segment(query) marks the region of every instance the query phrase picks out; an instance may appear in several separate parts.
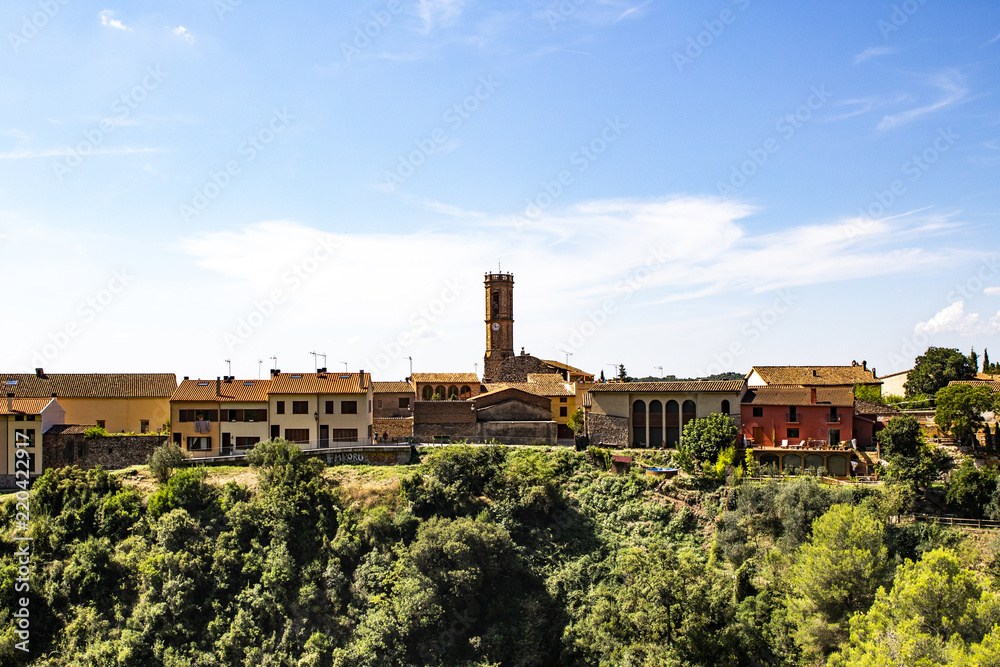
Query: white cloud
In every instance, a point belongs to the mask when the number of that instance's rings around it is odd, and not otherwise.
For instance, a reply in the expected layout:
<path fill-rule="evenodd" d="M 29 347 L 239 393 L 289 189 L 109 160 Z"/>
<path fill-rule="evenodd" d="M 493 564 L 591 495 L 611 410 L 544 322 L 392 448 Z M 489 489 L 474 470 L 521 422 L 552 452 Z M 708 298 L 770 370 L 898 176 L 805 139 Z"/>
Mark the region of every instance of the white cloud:
<path fill-rule="evenodd" d="M 959 300 L 935 314 L 930 320 L 918 323 L 914 329 L 916 333 L 924 332 L 932 335 L 940 333 L 955 333 L 961 335 L 976 335 L 1000 333 L 1000 311 L 987 322 L 982 319 L 978 313 L 965 313 L 964 301 Z"/>
<path fill-rule="evenodd" d="M 466 0 L 420 0 L 417 11 L 424 23 L 423 32 L 428 32 L 437 27 L 447 27 L 451 25 L 460 17 Z"/>
<path fill-rule="evenodd" d="M 653 0 L 647 0 L 641 4 L 631 7 L 622 12 L 615 20 L 616 23 L 627 18 L 636 18 L 640 16 L 643 9 L 645 9 Z"/>
<path fill-rule="evenodd" d="M 871 58 L 894 54 L 898 52 L 898 48 L 886 46 L 879 47 L 870 47 L 853 57 L 853 64 L 859 64 Z"/>
<path fill-rule="evenodd" d="M 993 296 L 1000 295 L 1000 286 L 991 286 L 993 287 L 988 287 L 983 290 L 983 293 L 986 295 Z"/>
<path fill-rule="evenodd" d="M 101 21 L 102 25 L 113 28 L 125 31 L 131 31 L 131 29 L 123 24 L 121 20 L 113 18 L 115 12 L 111 10 L 103 10 L 98 13 L 98 15 Z"/>
<path fill-rule="evenodd" d="M 927 114 L 938 111 L 963 101 L 967 96 L 969 91 L 962 83 L 962 76 L 955 71 L 940 74 L 931 78 L 930 83 L 942 92 L 943 96 L 929 104 L 902 112 L 884 116 L 878 126 L 878 130 L 888 130 L 910 122 Z"/>
<path fill-rule="evenodd" d="M 190 45 L 194 44 L 195 40 L 192 34 L 183 26 L 179 26 L 176 28 L 172 29 L 173 34 L 183 39 Z"/>

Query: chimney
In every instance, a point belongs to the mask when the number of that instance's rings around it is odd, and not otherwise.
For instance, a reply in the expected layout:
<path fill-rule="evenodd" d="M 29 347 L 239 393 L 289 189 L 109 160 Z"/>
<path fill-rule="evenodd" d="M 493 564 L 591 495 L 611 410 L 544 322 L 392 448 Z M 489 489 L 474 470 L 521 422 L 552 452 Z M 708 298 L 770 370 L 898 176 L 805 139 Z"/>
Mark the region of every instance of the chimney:
<path fill-rule="evenodd" d="M 817 402 L 817 389 L 814 387 L 810 389 L 810 400 L 811 404 L 816 404 Z"/>
<path fill-rule="evenodd" d="M 12 399 L 15 393 L 11 392 L 7 392 L 7 409 L 8 413 L 12 413 L 13 412 L 12 403 Z"/>
<path fill-rule="evenodd" d="M 216 392 L 217 396 L 221 396 L 221 379 L 218 375 L 217 377 L 216 384 Z"/>
<path fill-rule="evenodd" d="M 271 370 L 271 378 L 275 377 L 280 373 L 280 369 L 274 368 L 272 369 Z"/>
<path fill-rule="evenodd" d="M 867 370 L 867 364 L 866 360 L 863 360 L 861 364 L 863 370 Z"/>
<path fill-rule="evenodd" d="M 359 380 L 361 387 L 362 390 L 366 390 L 367 388 L 365 381 L 364 374 L 364 370 L 360 368 L 359 373 Z"/>
<path fill-rule="evenodd" d="M 872 367 L 871 371 L 873 376 L 873 378 L 877 378 L 876 370 L 875 367 Z"/>
<path fill-rule="evenodd" d="M 852 367 L 856 367 L 858 365 L 856 360 L 852 360 Z"/>
<path fill-rule="evenodd" d="M 183 379 L 184 381 L 188 381 L 189 380 L 189 376 L 184 376 Z"/>
<path fill-rule="evenodd" d="M 42 377 L 44 376 L 44 372 L 43 368 L 39 367 L 38 367 L 36 368 L 35 369 L 35 373 L 37 377 Z"/>
<path fill-rule="evenodd" d="M 812 369 L 812 375 L 813 377 L 817 377 L 818 375 L 817 369 Z"/>

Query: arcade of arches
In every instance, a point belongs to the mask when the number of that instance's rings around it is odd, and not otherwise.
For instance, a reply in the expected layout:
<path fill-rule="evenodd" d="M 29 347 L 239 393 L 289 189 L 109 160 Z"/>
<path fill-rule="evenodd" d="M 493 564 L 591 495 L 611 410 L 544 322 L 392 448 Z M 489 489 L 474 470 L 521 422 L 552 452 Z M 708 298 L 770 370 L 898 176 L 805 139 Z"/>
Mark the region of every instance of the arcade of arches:
<path fill-rule="evenodd" d="M 472 398 L 472 390 L 470 386 L 466 385 L 438 385 L 432 388 L 430 385 L 425 385 L 422 390 L 421 400 L 435 400 L 435 396 L 440 400 L 466 400 Z"/>
<path fill-rule="evenodd" d="M 681 403 L 675 400 L 667 400 L 665 404 L 656 398 L 647 402 L 641 399 L 633 401 L 631 412 L 632 444 L 637 447 L 665 447 L 675 448 L 679 445 L 682 427 L 696 418 L 697 406 L 693 400 L 685 400 Z M 721 413 L 730 415 L 730 401 L 722 400 Z"/>

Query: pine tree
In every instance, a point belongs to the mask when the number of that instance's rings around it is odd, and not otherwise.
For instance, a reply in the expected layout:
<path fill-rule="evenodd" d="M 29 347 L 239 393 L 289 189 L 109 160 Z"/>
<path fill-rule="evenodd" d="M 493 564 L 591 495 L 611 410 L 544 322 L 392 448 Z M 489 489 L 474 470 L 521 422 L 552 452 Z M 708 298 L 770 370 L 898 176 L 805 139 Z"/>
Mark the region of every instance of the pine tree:
<path fill-rule="evenodd" d="M 991 372 L 990 368 L 990 364 L 988 354 L 988 350 L 984 347 L 983 366 L 983 373 L 987 373 Z"/>
<path fill-rule="evenodd" d="M 978 356 L 973 347 L 970 353 L 969 358 L 972 364 L 974 370 L 977 374 L 979 371 L 978 360 Z"/>

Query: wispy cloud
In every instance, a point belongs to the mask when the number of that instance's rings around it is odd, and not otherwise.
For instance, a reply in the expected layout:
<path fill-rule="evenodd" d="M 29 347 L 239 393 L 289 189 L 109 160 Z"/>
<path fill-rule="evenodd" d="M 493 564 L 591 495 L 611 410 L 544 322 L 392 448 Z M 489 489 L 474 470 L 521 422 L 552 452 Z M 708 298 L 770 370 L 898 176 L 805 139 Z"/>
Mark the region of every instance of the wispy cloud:
<path fill-rule="evenodd" d="M 58 148 L 57 149 L 25 150 L 0 153 L 0 160 L 14 160 L 56 157 L 62 157 L 77 154 L 73 148 Z M 100 147 L 92 150 L 91 155 L 117 155 L 141 153 L 162 152 L 165 150 L 160 148 L 138 147 L 104 148 Z"/>
<path fill-rule="evenodd" d="M 997 36 L 992 39 L 983 46 L 988 46 L 993 44 L 1000 40 L 1000 33 L 998 33 Z"/>
<path fill-rule="evenodd" d="M 131 28 L 124 25 L 122 21 L 114 18 L 114 11 L 110 10 L 103 10 L 98 13 L 98 17 L 99 17 L 103 26 L 109 27 L 125 31 L 131 31 Z"/>
<path fill-rule="evenodd" d="M 894 54 L 898 52 L 898 48 L 887 46 L 883 46 L 879 47 L 870 47 L 853 57 L 853 64 L 859 64 L 874 57 L 877 57 Z"/>
<path fill-rule="evenodd" d="M 990 296 L 996 296 L 1000 295 L 1000 286 L 991 286 L 993 287 L 988 287 L 983 290 L 983 294 Z"/>
<path fill-rule="evenodd" d="M 179 26 L 172 29 L 172 33 L 185 41 L 190 45 L 194 44 L 195 40 L 194 36 L 190 32 L 190 31 L 183 26 Z"/>
<path fill-rule="evenodd" d="M 969 91 L 963 84 L 963 78 L 956 70 L 935 75 L 930 79 L 930 83 L 944 94 L 937 100 L 929 104 L 895 114 L 884 116 L 878 126 L 878 130 L 889 130 L 910 122 L 930 113 L 936 112 L 963 101 L 968 95 Z"/>
<path fill-rule="evenodd" d="M 447 27 L 453 24 L 460 16 L 467 0 L 420 0 L 417 9 L 418 14 L 423 22 L 423 32 L 429 32 L 436 28 Z"/>
<path fill-rule="evenodd" d="M 631 7 L 622 12 L 615 20 L 615 23 L 628 18 L 634 18 L 640 16 L 643 9 L 650 4 L 653 0 L 647 0 L 641 4 Z"/>

